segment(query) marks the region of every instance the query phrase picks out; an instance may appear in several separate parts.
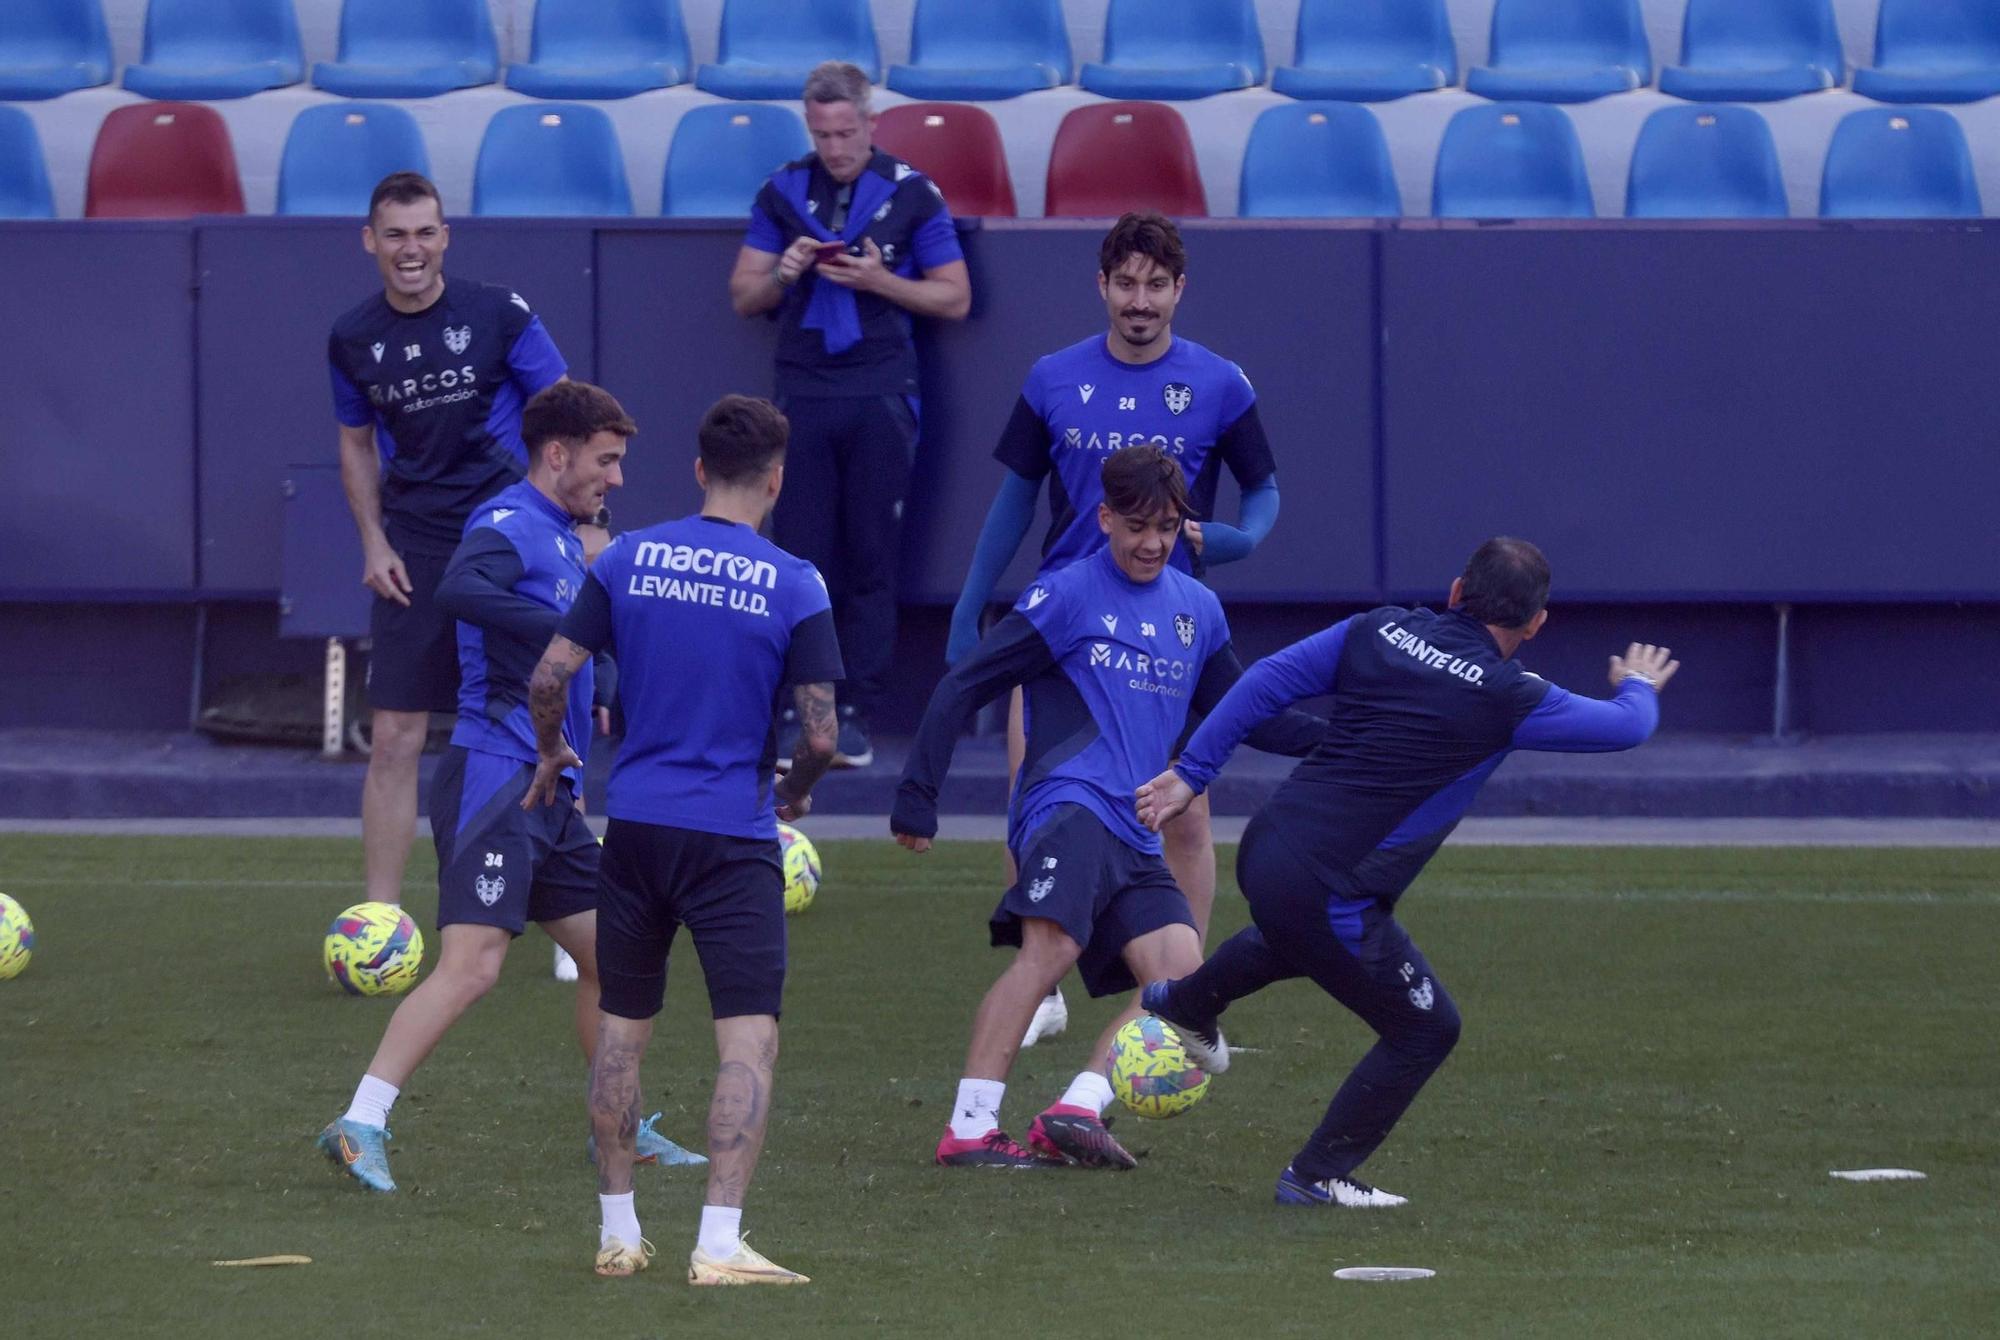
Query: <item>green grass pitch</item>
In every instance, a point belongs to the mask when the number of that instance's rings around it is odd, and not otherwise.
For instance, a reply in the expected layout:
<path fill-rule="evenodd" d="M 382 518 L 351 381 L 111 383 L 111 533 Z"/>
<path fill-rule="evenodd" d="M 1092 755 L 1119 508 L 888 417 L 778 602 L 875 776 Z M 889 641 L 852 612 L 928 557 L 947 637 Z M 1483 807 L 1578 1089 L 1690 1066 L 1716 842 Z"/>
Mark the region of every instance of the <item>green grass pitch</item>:
<path fill-rule="evenodd" d="M 0 838 L 0 884 L 33 914 L 41 945 L 25 975 L 0 987 L 0 1332 L 8 1336 L 811 1336 L 862 1332 L 946 1336 L 1962 1335 L 2000 1330 L 2000 855 L 1983 851 L 1458 849 L 1446 852 L 1404 903 L 1405 918 L 1467 1019 L 1462 1045 L 1364 1175 L 1412 1199 L 1395 1213 L 1276 1208 L 1271 1182 L 1367 1039 L 1363 1028 L 1303 982 L 1280 985 L 1229 1014 L 1231 1040 L 1252 1048 L 1187 1117 L 1116 1128 L 1143 1157 L 1137 1172 L 992 1175 L 930 1167 L 976 1000 L 1003 963 L 983 938 L 1001 857 L 993 845 L 951 844 L 919 859 L 886 843 L 823 843 L 827 879 L 816 906 L 796 921 L 775 1115 L 745 1221 L 755 1245 L 816 1280 L 808 1289 L 693 1291 L 683 1282 L 703 1185 L 697 1171 L 640 1169 L 638 1207 L 659 1261 L 633 1281 L 595 1279 L 596 1184 L 584 1160 L 583 1073 L 543 937 L 524 937 L 499 984 L 412 1082 L 393 1118 L 397 1196 L 373 1197 L 334 1174 L 310 1140 L 344 1105 L 392 1005 L 341 997 L 321 975 L 318 937 L 358 886 L 359 844 L 324 839 Z M 714 1055 L 695 960 L 682 942 L 645 1081 L 669 1135 L 698 1145 Z M 1112 1004 L 1078 999 L 1068 1035 L 1023 1054 L 1005 1112 L 1017 1134 L 1077 1068 Z M 1438 1278 L 1409 1284 L 1336 1283 L 1332 1270 L 1354 1264 L 1427 1265 Z M 1883 1165 L 1924 1169 L 1929 1181 L 1857 1185 L 1829 1180 L 1828 1169 Z M 427 850 L 412 866 L 409 903 L 427 926 L 435 904 Z M 209 1262 L 274 1253 L 309 1254 L 309 1267 L 231 1271 Z M 1245 920 L 1226 877 L 1217 938 Z"/>

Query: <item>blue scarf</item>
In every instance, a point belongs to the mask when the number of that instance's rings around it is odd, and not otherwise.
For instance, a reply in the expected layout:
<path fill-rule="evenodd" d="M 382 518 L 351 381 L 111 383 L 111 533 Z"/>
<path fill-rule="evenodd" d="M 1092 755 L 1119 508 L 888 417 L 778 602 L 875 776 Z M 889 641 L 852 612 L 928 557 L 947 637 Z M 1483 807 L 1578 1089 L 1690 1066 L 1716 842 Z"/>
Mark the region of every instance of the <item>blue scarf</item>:
<path fill-rule="evenodd" d="M 775 175 L 772 181 L 781 197 L 789 204 L 802 232 L 824 242 L 839 240 L 851 245 L 859 239 L 883 204 L 894 194 L 899 182 L 874 170 L 873 160 L 853 184 L 851 201 L 844 228 L 837 236 L 820 223 L 809 207 L 811 167 L 788 168 Z M 838 284 L 813 282 L 801 326 L 821 332 L 827 354 L 838 355 L 859 342 L 863 334 L 855 292 Z"/>

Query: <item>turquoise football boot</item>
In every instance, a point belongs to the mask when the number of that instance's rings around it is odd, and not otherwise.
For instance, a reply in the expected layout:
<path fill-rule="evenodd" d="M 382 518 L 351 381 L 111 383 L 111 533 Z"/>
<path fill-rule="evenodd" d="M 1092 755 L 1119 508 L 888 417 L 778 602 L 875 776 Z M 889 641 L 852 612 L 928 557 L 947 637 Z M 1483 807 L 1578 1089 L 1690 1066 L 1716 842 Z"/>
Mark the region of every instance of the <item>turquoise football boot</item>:
<path fill-rule="evenodd" d="M 705 1156 L 686 1149 L 657 1132 L 654 1128 L 663 1113 L 657 1112 L 641 1122 L 636 1135 L 636 1164 L 654 1164 L 662 1166 L 693 1166 L 704 1165 L 709 1161 Z M 587 1139 L 586 1150 L 588 1160 L 594 1166 L 597 1161 L 597 1148 L 594 1135 Z"/>
<path fill-rule="evenodd" d="M 393 1193 L 397 1188 L 391 1176 L 386 1150 L 387 1128 L 368 1126 L 342 1117 L 329 1124 L 318 1137 L 317 1145 L 332 1161 L 365 1187 L 376 1192 Z"/>

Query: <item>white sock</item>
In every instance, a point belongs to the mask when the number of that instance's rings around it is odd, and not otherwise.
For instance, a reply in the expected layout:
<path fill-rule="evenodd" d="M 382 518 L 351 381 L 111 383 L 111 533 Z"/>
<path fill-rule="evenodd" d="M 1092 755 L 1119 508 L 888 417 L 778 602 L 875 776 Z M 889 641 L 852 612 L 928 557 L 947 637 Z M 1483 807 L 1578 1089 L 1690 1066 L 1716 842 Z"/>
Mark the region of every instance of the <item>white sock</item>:
<path fill-rule="evenodd" d="M 1099 1117 L 1112 1101 L 1113 1093 L 1109 1081 L 1098 1071 L 1086 1071 L 1078 1074 L 1060 1099 L 1061 1104 L 1087 1108 Z"/>
<path fill-rule="evenodd" d="M 978 1139 L 999 1126 L 998 1115 L 1006 1087 L 1005 1081 L 963 1078 L 959 1082 L 956 1100 L 950 1122 L 953 1135 L 961 1139 Z"/>
<path fill-rule="evenodd" d="M 399 1096 L 398 1087 L 371 1075 L 364 1075 L 358 1085 L 344 1119 L 368 1126 L 380 1128 L 386 1127 L 389 1112 Z"/>
<path fill-rule="evenodd" d="M 703 1204 L 698 1239 L 698 1249 L 713 1259 L 726 1259 L 737 1251 L 740 1241 L 741 1208 Z"/>
<path fill-rule="evenodd" d="M 601 1215 L 600 1247 L 607 1245 L 614 1239 L 635 1247 L 641 1245 L 641 1233 L 634 1204 L 634 1193 L 628 1192 L 620 1195 L 600 1195 Z"/>

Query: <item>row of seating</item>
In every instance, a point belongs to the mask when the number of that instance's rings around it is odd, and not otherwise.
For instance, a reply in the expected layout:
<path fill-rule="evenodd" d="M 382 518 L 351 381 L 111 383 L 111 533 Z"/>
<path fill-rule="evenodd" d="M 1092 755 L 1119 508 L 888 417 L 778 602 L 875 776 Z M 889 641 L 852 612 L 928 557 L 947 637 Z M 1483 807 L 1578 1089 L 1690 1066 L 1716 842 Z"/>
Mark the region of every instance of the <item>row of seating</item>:
<path fill-rule="evenodd" d="M 1457 112 L 1444 131 L 1433 172 L 1433 213 L 1442 218 L 1592 218 L 1596 213 L 1579 143 L 1566 113 L 1545 103 L 1480 104 Z M 1402 199 L 1379 123 L 1364 106 L 1327 101 L 1271 106 L 1254 124 L 1243 159 L 1239 214 L 1248 217 L 1398 217 Z M 1789 213 L 1774 141 L 1762 115 L 1730 104 L 1661 107 L 1643 125 L 1632 153 L 1625 214 L 1637 218 L 1783 218 Z M 603 110 L 584 104 L 540 103 L 503 108 L 489 122 L 475 163 L 473 212 L 480 215 L 629 216 L 635 212 L 618 135 Z M 200 104 L 162 102 L 121 107 L 106 117 L 91 155 L 85 214 L 99 219 L 245 212 L 232 144 L 219 114 Z M 1164 103 L 1126 102 L 1079 107 L 1064 118 L 1053 147 L 1047 182 L 1049 216 L 1101 217 L 1151 207 L 1184 217 L 1206 215 L 1206 198 L 1184 121 Z M 1822 179 L 1822 217 L 1977 217 L 1983 209 L 1963 131 L 1949 114 L 1929 107 L 1851 112 L 1834 130 Z M 279 166 L 278 213 L 357 216 L 379 178 L 397 170 L 430 171 L 425 141 L 411 114 L 394 106 L 358 102 L 314 107 L 298 114 Z M 663 215 L 740 218 L 771 168 L 806 151 L 808 138 L 798 114 L 782 106 L 710 104 L 684 114 L 670 143 L 662 189 Z M 960 216 L 1012 216 L 1015 202 L 996 125 L 985 110 L 964 104 L 911 103 L 882 114 L 878 142 L 930 173 Z M 47 173 L 32 123 L 20 109 L 0 106 L 0 217 L 54 217 Z"/>
<path fill-rule="evenodd" d="M 555 99 L 611 99 L 687 82 L 724 98 L 796 98 L 807 70 L 823 59 L 847 59 L 882 81 L 880 53 L 867 0 L 723 0 L 717 61 L 694 69 L 678 0 L 536 0 L 530 62 L 506 67 L 504 84 L 531 96 Z M 1680 64 L 1659 70 L 1658 89 L 1694 101 L 1768 101 L 1844 85 L 1848 74 L 1830 0 L 1687 0 Z M 1639 0 L 1495 0 L 1488 63 L 1466 73 L 1466 90 L 1493 98 L 1577 102 L 1653 84 L 1654 67 Z M 1297 98 L 1375 101 L 1458 85 L 1459 63 L 1444 0 L 1300 0 L 1294 64 L 1271 74 L 1272 89 Z M 1267 68 L 1254 0 L 1109 0 L 1102 57 L 1074 75 L 1084 89 L 1119 99 L 1186 99 L 1264 84 Z M 922 99 L 991 100 L 1070 83 L 1075 68 L 1061 0 L 916 0 L 909 63 L 888 70 L 887 87 Z M 342 0 L 338 60 L 313 67 L 313 86 L 352 98 L 410 98 L 492 83 L 503 78 L 487 0 Z M 293 0 L 148 0 L 143 61 L 124 70 L 124 86 L 147 97 L 214 100 L 297 83 L 306 77 Z M 1961 102 L 2000 94 L 2000 0 L 1880 0 L 1874 67 L 1854 70 L 1854 91 L 1886 102 Z M 110 82 L 114 66 L 99 0 L 8 0 L 0 10 L 0 99 L 34 99 Z"/>

